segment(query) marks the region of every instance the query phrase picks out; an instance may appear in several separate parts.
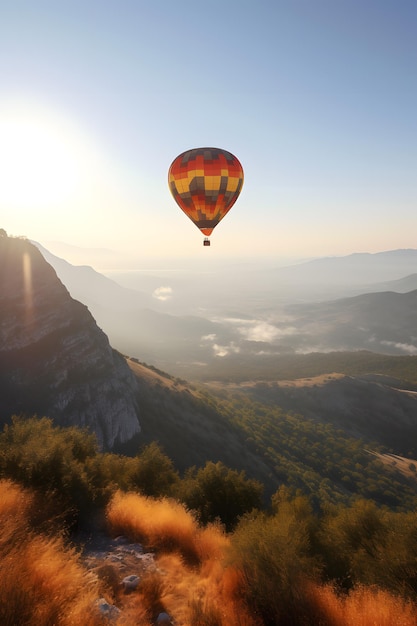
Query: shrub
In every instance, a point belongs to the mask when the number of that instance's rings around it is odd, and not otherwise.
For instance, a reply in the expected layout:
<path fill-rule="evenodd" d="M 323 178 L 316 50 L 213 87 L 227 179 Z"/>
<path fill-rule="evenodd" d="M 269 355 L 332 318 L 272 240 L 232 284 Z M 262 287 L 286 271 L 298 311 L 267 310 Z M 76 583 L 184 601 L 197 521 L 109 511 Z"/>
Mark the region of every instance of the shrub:
<path fill-rule="evenodd" d="M 389 536 L 389 529 L 384 515 L 372 501 L 358 500 L 351 506 L 336 509 L 334 514 L 330 514 L 323 520 L 321 534 L 321 538 L 328 576 L 346 587 L 359 583 L 372 585 L 382 582 L 381 577 L 385 577 L 382 567 L 384 559 L 383 554 L 385 546 Z"/>
<path fill-rule="evenodd" d="M 138 489 L 142 494 L 154 497 L 170 495 L 172 488 L 179 480 L 178 472 L 174 468 L 172 461 L 165 455 L 160 447 L 156 442 L 152 443 L 144 447 L 137 456 L 133 459 L 129 465 L 129 489 Z"/>
<path fill-rule="evenodd" d="M 54 427 L 51 420 L 47 418 L 38 419 L 34 418 L 26 419 L 14 417 L 10 426 L 6 425 L 0 436 L 0 476 L 8 478 L 46 493 L 54 493 L 57 509 L 74 509 L 78 515 L 88 515 L 92 503 L 97 495 L 92 487 L 85 469 L 86 460 L 98 453 L 95 437 L 85 431 L 74 428 L 66 428 Z"/>
<path fill-rule="evenodd" d="M 257 480 L 247 479 L 244 472 L 238 472 L 227 467 L 222 463 L 207 462 L 205 467 L 197 470 L 193 468 L 188 471 L 181 486 L 180 499 L 191 509 L 197 512 L 202 523 L 205 524 L 219 519 L 225 526 L 227 531 L 231 531 L 235 526 L 240 516 L 250 511 L 261 507 L 263 486 Z"/>
<path fill-rule="evenodd" d="M 316 579 L 318 572 L 317 562 L 310 554 L 310 545 L 307 524 L 296 517 L 293 511 L 287 508 L 273 516 L 268 516 L 263 513 L 253 516 L 248 515 L 242 519 L 232 536 L 229 563 L 241 575 L 241 593 L 243 598 L 255 614 L 260 616 L 265 624 L 286 626 L 300 624 L 308 616 L 310 609 L 305 591 L 305 581 Z"/>

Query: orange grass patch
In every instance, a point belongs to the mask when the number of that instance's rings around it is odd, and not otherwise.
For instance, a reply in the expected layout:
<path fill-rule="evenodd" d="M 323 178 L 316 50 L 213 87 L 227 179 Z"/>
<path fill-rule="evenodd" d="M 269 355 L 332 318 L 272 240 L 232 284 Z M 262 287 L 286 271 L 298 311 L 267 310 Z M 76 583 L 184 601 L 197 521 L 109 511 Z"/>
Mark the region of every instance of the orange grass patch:
<path fill-rule="evenodd" d="M 112 499 L 107 508 L 107 520 L 112 534 L 123 534 L 137 541 L 142 541 L 149 547 L 166 551 L 179 551 L 185 559 L 199 562 L 210 548 L 210 540 L 209 535 L 199 533 L 199 526 L 193 514 L 176 501 L 168 499 L 155 499 L 137 494 L 117 492 Z"/>
<path fill-rule="evenodd" d="M 29 529 L 28 518 L 33 498 L 31 493 L 8 481 L 0 481 L 0 623 L 5 626 L 14 626 L 18 624 L 36 624 L 36 626 L 80 626 L 95 626 L 102 623 L 96 604 L 98 597 L 98 591 L 95 579 L 83 568 L 75 551 L 68 548 L 60 537 L 48 537 L 36 534 Z"/>
<path fill-rule="evenodd" d="M 163 554 L 158 557 L 157 562 L 158 567 L 163 577 L 164 589 L 161 595 L 161 601 L 169 614 L 173 616 L 176 623 L 187 625 L 201 624 L 205 626 L 257 626 L 258 624 L 251 616 L 244 604 L 235 596 L 234 589 L 229 593 L 231 588 L 223 585 L 225 570 L 220 562 L 205 563 L 199 568 L 187 566 L 178 554 Z"/>
<path fill-rule="evenodd" d="M 415 604 L 402 598 L 394 596 L 388 592 L 380 589 L 365 587 L 361 587 L 352 591 L 346 596 L 338 595 L 331 586 L 316 586 L 310 588 L 312 604 L 317 606 L 326 626 L 417 626 L 417 608 Z"/>
<path fill-rule="evenodd" d="M 233 583 L 225 584 L 225 580 L 230 581 L 230 575 L 225 576 L 224 555 L 229 545 L 229 539 L 218 525 L 210 525 L 204 528 L 199 526 L 194 516 L 176 501 L 166 499 L 158 500 L 132 493 L 126 494 L 117 492 L 107 508 L 107 519 L 113 533 L 124 534 L 135 540 L 141 541 L 156 548 L 158 552 L 156 559 L 158 574 L 159 595 L 148 605 L 153 617 L 160 610 L 164 610 L 172 616 L 178 625 L 203 624 L 207 626 L 257 626 L 257 622 L 252 619 L 239 598 L 236 588 L 236 576 Z M 140 585 L 143 589 L 147 579 Z M 190 555 L 194 555 L 194 560 L 190 559 Z"/>
<path fill-rule="evenodd" d="M 28 510 L 32 502 L 32 497 L 30 493 L 25 491 L 11 481 L 7 480 L 2 480 L 0 483 L 0 518 L 3 522 L 3 517 L 8 517 L 13 516 L 22 518 L 27 516 Z"/>

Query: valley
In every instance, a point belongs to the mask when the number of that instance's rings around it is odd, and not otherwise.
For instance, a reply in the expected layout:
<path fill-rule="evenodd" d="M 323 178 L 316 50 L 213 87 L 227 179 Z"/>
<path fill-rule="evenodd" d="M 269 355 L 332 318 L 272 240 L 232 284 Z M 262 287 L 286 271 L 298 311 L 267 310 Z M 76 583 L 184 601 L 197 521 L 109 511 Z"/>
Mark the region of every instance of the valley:
<path fill-rule="evenodd" d="M 37 244 L 48 262 L 52 265 L 72 296 L 87 305 L 99 325 L 109 337 L 111 345 L 123 353 L 189 380 L 208 380 L 214 377 L 275 378 L 284 361 L 284 370 L 291 361 L 299 368 L 297 378 L 303 377 L 304 363 L 308 363 L 310 354 L 321 353 L 338 360 L 338 353 L 346 354 L 346 360 L 361 360 L 365 353 L 372 355 L 417 356 L 415 321 L 417 299 L 416 250 L 399 250 L 371 255 L 363 254 L 308 261 L 285 267 L 274 266 L 273 261 L 213 263 L 188 264 L 186 260 L 174 262 L 169 266 L 161 261 L 160 268 L 124 272 L 107 270 L 106 276 L 87 266 L 75 266 L 53 255 Z"/>

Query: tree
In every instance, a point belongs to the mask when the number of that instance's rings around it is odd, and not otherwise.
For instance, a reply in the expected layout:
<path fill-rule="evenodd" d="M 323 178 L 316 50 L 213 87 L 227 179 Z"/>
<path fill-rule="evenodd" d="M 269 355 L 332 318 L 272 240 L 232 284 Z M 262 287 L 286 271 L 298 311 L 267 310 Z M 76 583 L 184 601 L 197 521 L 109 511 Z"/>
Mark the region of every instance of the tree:
<path fill-rule="evenodd" d="M 156 442 L 153 442 L 145 446 L 133 461 L 130 479 L 131 488 L 137 489 L 144 495 L 155 497 L 169 495 L 172 487 L 179 479 L 178 474 L 174 468 L 171 460 L 165 455 L 160 447 Z"/>
<path fill-rule="evenodd" d="M 263 487 L 258 481 L 246 478 L 245 473 L 230 469 L 222 463 L 207 462 L 204 468 L 197 469 L 191 468 L 184 479 L 184 490 L 183 499 L 188 506 L 198 512 L 202 523 L 212 522 L 219 518 L 228 531 L 232 530 L 241 515 L 247 512 L 261 507 L 261 502 Z"/>

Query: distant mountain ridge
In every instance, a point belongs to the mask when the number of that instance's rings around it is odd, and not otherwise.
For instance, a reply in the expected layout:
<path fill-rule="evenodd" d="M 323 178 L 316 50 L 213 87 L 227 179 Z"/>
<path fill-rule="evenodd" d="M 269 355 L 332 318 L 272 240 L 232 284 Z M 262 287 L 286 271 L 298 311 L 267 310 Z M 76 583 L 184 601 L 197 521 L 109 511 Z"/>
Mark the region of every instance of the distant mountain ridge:
<path fill-rule="evenodd" d="M 403 293 L 387 292 L 368 293 L 349 298 L 344 298 L 326 302 L 300 304 L 287 307 L 286 312 L 292 316 L 292 323 L 298 328 L 297 345 L 299 351 L 327 351 L 331 349 L 338 350 L 357 350 L 366 349 L 389 354 L 417 354 L 417 290 Z"/>
<path fill-rule="evenodd" d="M 110 347 L 107 337 L 98 327 L 85 305 L 73 299 L 36 247 L 26 240 L 0 236 L 0 387 L 1 395 L 0 418 L 4 423 L 12 414 L 47 415 L 60 425 L 86 427 L 96 433 L 100 446 L 105 449 L 112 449 L 131 440 L 139 434 L 140 428 L 138 416 L 137 385 L 123 357 Z"/>
<path fill-rule="evenodd" d="M 276 269 L 276 275 L 294 280 L 303 280 L 307 278 L 319 283 L 336 281 L 342 284 L 371 285 L 378 282 L 399 279 L 414 272 L 417 268 L 417 249 L 399 249 L 375 253 L 354 253 L 349 255 L 337 257 L 326 257 L 315 259 L 299 264 Z"/>
<path fill-rule="evenodd" d="M 403 278 L 398 279 L 391 281 L 385 281 L 381 283 L 376 283 L 374 286 L 374 291 L 392 291 L 400 293 L 403 293 L 415 290 L 417 289 L 417 273 L 413 273 L 408 275 Z"/>
<path fill-rule="evenodd" d="M 183 310 L 187 310 L 187 302 L 197 311 L 200 301 L 207 307 L 212 300 L 213 309 L 201 308 L 199 315 L 171 314 L 169 302 L 162 303 L 153 297 L 150 283 L 142 281 L 143 291 L 123 287 L 89 267 L 72 265 L 52 255 L 40 245 L 36 244 L 74 297 L 88 306 L 97 322 L 105 331 L 113 345 L 124 353 L 191 380 L 217 368 L 220 363 L 223 372 L 229 360 L 242 359 L 260 363 L 266 355 L 340 350 L 368 350 L 390 354 L 417 354 L 415 314 L 416 306 L 413 296 L 405 297 L 400 295 L 417 285 L 417 274 L 412 273 L 417 266 L 417 250 L 396 250 L 373 254 L 361 253 L 346 256 L 317 259 L 287 267 L 256 270 L 247 265 L 242 273 L 237 265 L 225 266 L 222 275 L 190 273 L 188 291 L 184 286 L 186 279 L 182 273 L 182 291 L 173 299 L 184 300 Z M 388 289 L 399 293 L 375 295 Z"/>

